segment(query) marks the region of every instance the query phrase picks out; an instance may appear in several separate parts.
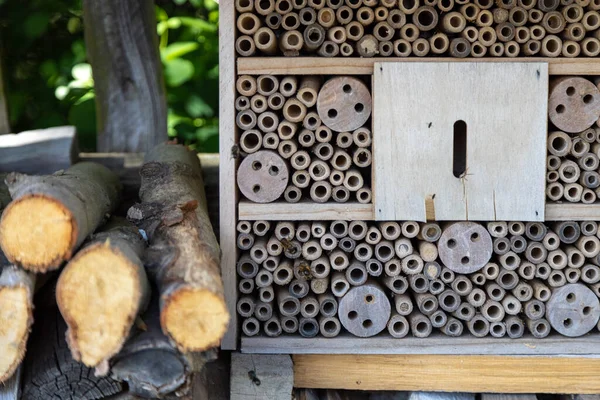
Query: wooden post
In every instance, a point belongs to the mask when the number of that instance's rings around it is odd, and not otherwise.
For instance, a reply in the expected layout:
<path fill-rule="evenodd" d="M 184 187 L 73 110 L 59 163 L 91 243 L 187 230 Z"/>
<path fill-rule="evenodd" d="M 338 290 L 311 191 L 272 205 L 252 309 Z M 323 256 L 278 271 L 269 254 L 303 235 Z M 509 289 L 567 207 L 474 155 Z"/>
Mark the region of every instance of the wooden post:
<path fill-rule="evenodd" d="M 83 4 L 85 27 L 85 36 L 88 54 L 92 65 L 95 84 L 98 138 L 97 142 L 99 151 L 111 152 L 144 152 L 167 139 L 167 111 L 165 90 L 161 63 L 159 59 L 154 5 L 152 1 L 120 0 L 92 1 L 85 0 Z"/>

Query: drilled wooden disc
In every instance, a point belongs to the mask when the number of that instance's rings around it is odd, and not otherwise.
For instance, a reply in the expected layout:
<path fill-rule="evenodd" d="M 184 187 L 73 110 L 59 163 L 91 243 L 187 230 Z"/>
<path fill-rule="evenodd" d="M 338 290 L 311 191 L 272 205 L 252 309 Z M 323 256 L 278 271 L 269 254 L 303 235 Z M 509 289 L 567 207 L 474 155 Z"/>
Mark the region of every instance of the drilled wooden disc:
<path fill-rule="evenodd" d="M 284 160 L 277 153 L 267 150 L 263 150 L 249 155 L 242 161 L 238 169 L 237 176 L 237 180 L 238 186 L 243 195 L 253 202 L 262 203 L 267 203 L 278 199 L 283 193 L 287 187 L 289 176 L 288 168 Z"/>
<path fill-rule="evenodd" d="M 552 296 L 546 306 L 546 316 L 551 325 L 556 331 L 565 336 L 572 337 L 582 336 L 592 330 L 598 322 L 600 317 L 600 302 L 592 290 L 582 284 L 569 284 L 554 290 Z"/>
<path fill-rule="evenodd" d="M 444 230 L 438 243 L 438 249 L 440 258 L 445 266 L 454 272 L 466 274 L 476 272 L 485 266 L 490 260 L 492 253 L 492 240 L 490 235 L 485 227 L 479 224 L 472 222 L 459 222 L 451 225 Z"/>
<path fill-rule="evenodd" d="M 363 126 L 371 115 L 372 105 L 371 95 L 366 85 L 361 81 L 355 78 L 349 77 L 338 77 L 329 80 L 324 84 L 319 93 L 317 101 L 317 111 L 323 123 L 331 129 L 339 132 L 352 131 Z"/>
<path fill-rule="evenodd" d="M 376 284 L 369 282 L 361 286 L 354 287 L 340 300 L 338 312 L 340 320 L 345 329 L 352 334 L 359 337 L 370 337 L 376 335 L 386 328 L 389 319 L 391 314 L 391 306 L 389 301 L 383 290 Z"/>
<path fill-rule="evenodd" d="M 581 132 L 590 127 L 597 121 L 600 114 L 600 92 L 594 84 L 586 79 L 578 77 L 569 77 L 555 81 L 551 89 L 549 104 L 549 115 L 551 122 L 559 129 L 571 133 Z"/>

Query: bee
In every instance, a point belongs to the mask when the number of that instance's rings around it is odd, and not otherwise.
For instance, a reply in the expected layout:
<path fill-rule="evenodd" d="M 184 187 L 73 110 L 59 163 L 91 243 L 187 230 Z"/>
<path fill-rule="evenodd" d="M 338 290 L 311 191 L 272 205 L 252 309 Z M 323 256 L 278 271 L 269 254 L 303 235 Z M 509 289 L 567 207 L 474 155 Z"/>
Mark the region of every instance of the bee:
<path fill-rule="evenodd" d="M 240 155 L 240 149 L 238 145 L 236 144 L 237 145 L 233 145 L 231 149 L 231 156 L 233 159 L 237 159 Z"/>
<path fill-rule="evenodd" d="M 313 278 L 312 273 L 310 266 L 306 261 L 302 260 L 295 267 L 298 277 L 302 278 L 306 280 L 310 280 Z"/>

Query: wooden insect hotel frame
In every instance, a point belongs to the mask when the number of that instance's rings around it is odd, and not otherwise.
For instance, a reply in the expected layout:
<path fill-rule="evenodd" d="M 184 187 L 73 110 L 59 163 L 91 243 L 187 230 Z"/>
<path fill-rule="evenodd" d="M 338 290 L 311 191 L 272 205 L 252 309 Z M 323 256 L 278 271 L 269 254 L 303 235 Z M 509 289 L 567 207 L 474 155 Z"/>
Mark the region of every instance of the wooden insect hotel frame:
<path fill-rule="evenodd" d="M 293 354 L 296 386 L 326 388 L 467 391 L 595 393 L 599 392 L 600 354 L 600 243 L 597 224 L 600 220 L 600 160 L 600 5 L 598 1 L 520 0 L 477 1 L 337 0 L 229 0 L 220 3 L 220 235 L 222 270 L 231 322 L 221 348 L 249 353 Z"/>

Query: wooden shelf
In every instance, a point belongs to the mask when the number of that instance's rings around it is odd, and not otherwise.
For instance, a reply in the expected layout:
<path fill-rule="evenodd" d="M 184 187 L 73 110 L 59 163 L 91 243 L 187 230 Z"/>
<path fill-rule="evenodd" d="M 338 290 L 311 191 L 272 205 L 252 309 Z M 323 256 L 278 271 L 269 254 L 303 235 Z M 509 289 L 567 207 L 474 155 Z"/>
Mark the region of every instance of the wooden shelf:
<path fill-rule="evenodd" d="M 316 203 L 309 201 L 305 201 L 297 203 L 286 203 L 282 202 L 261 204 L 245 201 L 241 201 L 238 206 L 239 220 L 290 220 L 294 221 L 307 220 L 311 221 L 328 220 L 360 220 L 371 221 L 375 219 L 373 204 L 347 203 Z M 564 203 L 547 203 L 545 210 L 545 221 L 563 221 L 570 220 L 583 221 L 587 220 L 600 221 L 600 203 L 594 204 Z"/>
<path fill-rule="evenodd" d="M 600 203 L 592 204 L 566 203 L 547 203 L 545 210 L 545 220 L 550 221 L 563 221 L 570 220 L 587 221 L 585 220 L 594 221 L 600 221 Z"/>
<path fill-rule="evenodd" d="M 500 338 L 476 338 L 471 335 L 465 335 L 455 338 L 446 336 L 438 332 L 425 339 L 410 337 L 399 339 L 392 338 L 386 333 L 370 338 L 358 338 L 347 333 L 341 335 L 335 338 L 306 338 L 291 335 L 274 338 L 264 336 L 250 337 L 242 337 L 241 344 L 241 351 L 245 353 L 272 354 L 385 354 L 410 355 L 514 355 L 541 356 L 560 355 L 593 356 L 600 357 L 600 333 L 596 333 L 577 338 L 569 338 L 556 334 L 543 339 L 536 339 L 529 335 L 520 339 Z"/>
<path fill-rule="evenodd" d="M 237 62 L 238 74 L 259 75 L 265 74 L 284 75 L 290 74 L 295 75 L 310 75 L 314 74 L 321 75 L 372 75 L 375 63 L 384 62 L 494 62 L 498 63 L 507 62 L 548 62 L 550 75 L 600 75 L 600 61 L 596 58 L 549 58 L 535 57 L 529 58 L 525 57 L 517 58 L 466 58 L 462 59 L 443 57 L 435 58 L 431 57 L 425 58 L 392 58 L 388 57 L 372 58 L 340 58 L 306 57 L 238 57 Z"/>
<path fill-rule="evenodd" d="M 241 201 L 238 206 L 239 220 L 269 220 L 286 221 L 290 220 L 294 221 L 307 220 L 311 221 L 332 220 L 374 220 L 373 204 L 349 203 L 315 203 L 311 201 L 307 201 L 296 203 L 287 203 L 283 202 L 260 204 L 247 201 Z"/>
<path fill-rule="evenodd" d="M 574 393 L 589 394 L 600 393 L 600 359 L 580 356 L 546 357 L 473 355 L 469 356 L 457 355 L 293 355 L 294 387 L 311 388 L 361 390 L 440 391 L 487 393 L 491 392 L 504 393 Z"/>

